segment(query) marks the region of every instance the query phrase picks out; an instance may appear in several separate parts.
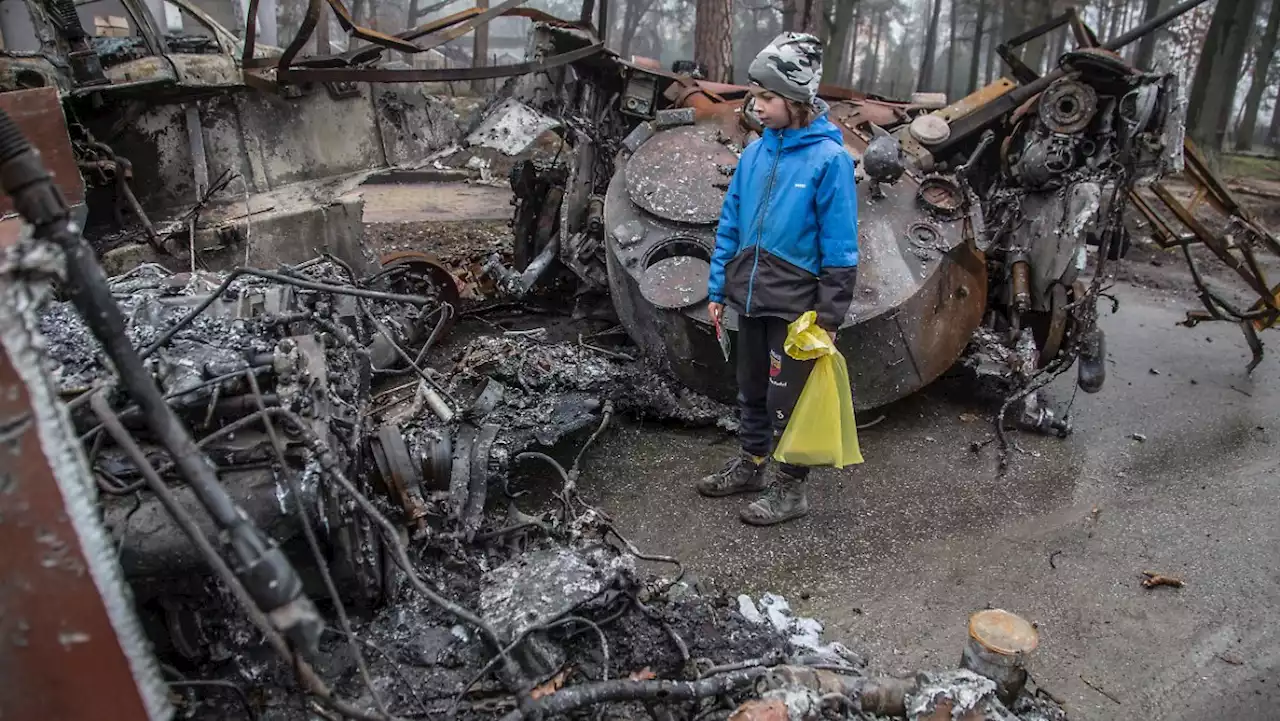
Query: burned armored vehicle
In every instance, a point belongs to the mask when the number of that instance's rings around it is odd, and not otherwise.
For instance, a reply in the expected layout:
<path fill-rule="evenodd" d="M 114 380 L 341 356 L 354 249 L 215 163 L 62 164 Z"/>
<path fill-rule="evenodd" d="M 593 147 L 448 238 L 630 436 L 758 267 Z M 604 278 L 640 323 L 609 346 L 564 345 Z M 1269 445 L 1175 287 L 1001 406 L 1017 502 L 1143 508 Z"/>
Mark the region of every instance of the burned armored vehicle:
<path fill-rule="evenodd" d="M 1141 72 L 1123 62 L 1115 51 L 1198 4 L 1193 0 L 1102 46 L 1074 10 L 999 47 L 1011 74 L 956 102 L 896 101 L 825 85 L 819 90 L 857 163 L 860 264 L 857 294 L 838 336 L 853 375 L 858 409 L 881 407 L 925 387 L 961 360 L 981 374 L 996 377 L 1021 404 L 1025 424 L 1065 436 L 1070 424 L 1039 403 L 1034 386 L 1075 364 L 1081 389 L 1094 393 L 1103 386 L 1105 341 L 1095 322 L 1102 277 L 1130 244 L 1124 214 L 1132 199 L 1147 213 L 1134 188 L 1184 168 L 1183 104 L 1175 76 Z M 639 346 L 688 386 L 727 403 L 733 399 L 732 373 L 726 373 L 705 307 L 706 283 L 720 206 L 743 147 L 761 135 L 745 88 L 700 81 L 641 64 L 598 58 L 574 64 L 579 73 L 522 89 L 524 99 L 565 120 L 565 135 L 575 149 L 567 162 L 523 165 L 512 176 L 518 200 L 516 261 L 528 280 L 556 255 L 588 286 L 607 290 L 623 324 Z M 1066 25 L 1075 43 L 1042 78 L 1018 59 L 1018 46 Z M 1254 283 L 1262 299 L 1254 314 L 1275 320 L 1277 308 L 1264 283 Z M 549 45 L 561 48 L 585 41 L 551 33 Z M 1242 220 L 1268 248 L 1276 242 L 1247 218 Z"/>

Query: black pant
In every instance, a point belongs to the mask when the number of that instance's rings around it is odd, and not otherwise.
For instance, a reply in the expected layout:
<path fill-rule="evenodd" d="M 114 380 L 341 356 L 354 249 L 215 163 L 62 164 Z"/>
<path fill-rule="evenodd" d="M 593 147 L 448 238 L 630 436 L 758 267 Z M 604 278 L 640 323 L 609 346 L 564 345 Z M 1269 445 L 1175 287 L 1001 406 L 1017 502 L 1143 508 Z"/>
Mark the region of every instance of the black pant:
<path fill-rule="evenodd" d="M 813 361 L 799 361 L 788 356 L 783 349 L 789 323 L 781 318 L 739 316 L 737 359 L 737 378 L 739 390 L 740 425 L 739 436 L 743 451 L 756 456 L 768 456 L 781 436 L 813 366 Z M 798 477 L 807 476 L 807 468 L 785 464 L 784 469 Z"/>

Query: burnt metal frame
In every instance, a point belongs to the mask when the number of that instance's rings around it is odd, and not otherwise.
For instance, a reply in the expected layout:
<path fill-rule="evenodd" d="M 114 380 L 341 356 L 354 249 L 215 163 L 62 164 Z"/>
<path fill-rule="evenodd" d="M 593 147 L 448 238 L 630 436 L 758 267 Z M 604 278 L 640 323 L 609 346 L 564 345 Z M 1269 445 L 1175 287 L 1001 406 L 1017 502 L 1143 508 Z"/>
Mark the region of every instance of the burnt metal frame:
<path fill-rule="evenodd" d="M 446 82 L 489 79 L 537 72 L 583 60 L 605 50 L 603 42 L 598 41 L 573 50 L 525 62 L 506 65 L 435 69 L 394 69 L 358 67 L 361 63 L 372 62 L 387 49 L 413 54 L 429 51 L 461 37 L 501 16 L 519 16 L 542 22 L 551 22 L 595 33 L 589 22 L 570 23 L 538 10 L 519 7 L 528 0 L 507 0 L 490 8 L 471 8 L 393 35 L 358 25 L 341 0 L 309 0 L 307 11 L 296 34 L 277 61 L 255 58 L 257 0 L 249 0 L 242 60 L 247 81 L 261 81 L 267 78 L 253 75 L 250 70 L 274 68 L 276 83 L 333 82 Z M 372 47 L 351 49 L 340 55 L 321 55 L 295 63 L 300 52 L 322 22 L 324 3 L 330 7 L 338 22 L 349 35 L 370 42 Z M 583 0 L 583 17 L 589 20 L 595 8 L 595 0 Z M 598 9 L 601 24 L 608 22 L 607 0 L 601 0 Z M 428 39 L 421 44 L 413 42 L 424 37 Z"/>
<path fill-rule="evenodd" d="M 996 52 L 1009 66 L 1015 78 L 1021 83 L 1033 83 L 1041 77 L 1039 73 L 1025 64 L 1013 51 L 1031 41 L 1047 34 L 1065 25 L 1069 25 L 1078 45 L 1084 47 L 1097 47 L 1098 40 L 1094 32 L 1084 22 L 1074 7 L 1069 7 L 1063 14 L 1039 26 L 1030 29 L 997 46 Z"/>
<path fill-rule="evenodd" d="M 1259 243 L 1276 256 L 1280 256 L 1280 242 L 1257 223 L 1253 216 L 1238 203 L 1227 188 L 1213 173 L 1202 155 L 1190 140 L 1184 141 L 1185 175 L 1194 188 L 1191 204 L 1182 204 L 1163 183 L 1152 184 L 1153 194 L 1190 233 L 1181 235 L 1138 192 L 1130 191 L 1130 201 L 1153 227 L 1156 244 L 1165 249 L 1182 247 L 1206 310 L 1189 312 L 1185 323 L 1189 325 L 1208 320 L 1225 320 L 1242 323 L 1247 336 L 1258 330 L 1274 327 L 1280 319 L 1280 284 L 1271 286 L 1254 254 L 1253 243 Z M 1189 252 L 1189 246 L 1201 242 L 1239 276 L 1260 298 L 1247 310 L 1239 310 L 1206 286 Z M 1218 211 L 1229 218 L 1233 226 L 1245 236 L 1232 246 L 1194 217 L 1194 208 L 1202 201 L 1207 202 Z M 1255 353 L 1250 371 L 1261 358 L 1260 345 L 1253 336 L 1248 339 Z M 1238 258 L 1232 251 L 1239 251 Z"/>

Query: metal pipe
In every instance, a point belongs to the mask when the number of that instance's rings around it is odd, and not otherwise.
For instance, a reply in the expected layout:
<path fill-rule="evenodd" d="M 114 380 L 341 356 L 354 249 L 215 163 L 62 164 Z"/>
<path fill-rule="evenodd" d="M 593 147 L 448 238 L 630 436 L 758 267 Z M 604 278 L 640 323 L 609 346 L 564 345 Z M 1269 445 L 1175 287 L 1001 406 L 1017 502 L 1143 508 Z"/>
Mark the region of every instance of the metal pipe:
<path fill-rule="evenodd" d="M 521 294 L 527 293 L 540 279 L 552 262 L 558 255 L 560 238 L 556 237 L 551 239 L 543 250 L 526 268 L 520 277 L 520 286 Z"/>
<path fill-rule="evenodd" d="M 1172 20 L 1202 4 L 1208 0 L 1187 0 L 1189 1 L 1171 8 L 1163 13 L 1102 45 L 1104 49 L 1115 51 L 1151 32 Z"/>
<path fill-rule="evenodd" d="M 444 423 L 451 423 L 455 416 L 455 412 L 453 410 L 437 391 L 424 381 L 420 387 L 423 398 L 427 405 L 438 418 Z"/>
<path fill-rule="evenodd" d="M 1031 298 L 1030 285 L 1030 270 L 1029 263 L 1025 257 L 1018 257 L 1011 265 L 1011 276 L 1014 307 L 1020 312 L 1026 312 L 1030 307 Z"/>

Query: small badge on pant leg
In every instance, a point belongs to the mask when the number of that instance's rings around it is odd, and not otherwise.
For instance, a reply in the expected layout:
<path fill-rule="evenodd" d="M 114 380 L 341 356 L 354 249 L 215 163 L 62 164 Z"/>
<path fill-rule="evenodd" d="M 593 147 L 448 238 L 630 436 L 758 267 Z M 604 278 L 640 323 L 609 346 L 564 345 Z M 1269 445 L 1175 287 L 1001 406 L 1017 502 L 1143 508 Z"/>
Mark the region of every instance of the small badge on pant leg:
<path fill-rule="evenodd" d="M 787 383 L 780 380 L 782 369 L 782 356 L 778 353 L 774 351 L 770 351 L 770 374 L 769 382 L 770 386 L 777 388 L 787 388 Z"/>

